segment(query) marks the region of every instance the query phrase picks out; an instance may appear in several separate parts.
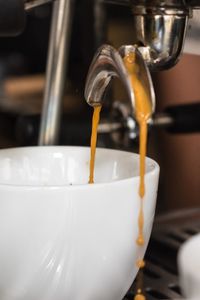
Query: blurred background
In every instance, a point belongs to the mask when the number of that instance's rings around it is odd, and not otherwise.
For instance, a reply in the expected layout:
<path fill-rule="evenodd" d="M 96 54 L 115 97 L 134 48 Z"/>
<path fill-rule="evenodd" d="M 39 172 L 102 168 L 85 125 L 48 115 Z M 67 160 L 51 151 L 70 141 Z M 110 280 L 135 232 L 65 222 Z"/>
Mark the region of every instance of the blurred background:
<path fill-rule="evenodd" d="M 2 148 L 37 145 L 40 120 L 44 94 L 47 57 L 52 9 L 52 3 L 33 9 L 28 13 L 25 30 L 20 36 L 8 38 L 0 38 L 0 147 Z M 62 118 L 58 144 L 65 145 L 90 145 L 90 134 L 92 110 L 86 103 L 84 99 L 84 86 L 89 66 L 96 50 L 102 43 L 108 43 L 117 48 L 124 44 L 134 44 L 133 23 L 131 11 L 129 7 L 110 4 L 103 1 L 75 0 L 70 41 L 68 42 L 69 56 L 65 81 L 65 93 L 62 105 Z M 200 134 L 195 128 L 188 133 L 172 131 L 165 127 L 156 126 L 149 129 L 148 155 L 156 160 L 161 165 L 161 173 L 158 197 L 158 213 L 164 213 L 176 209 L 194 207 L 199 206 L 200 196 Z M 197 104 L 196 108 L 191 108 L 191 116 L 198 109 L 200 101 L 200 56 L 189 53 L 188 49 L 184 49 L 187 53 L 183 54 L 178 64 L 173 68 L 167 71 L 152 73 L 156 96 L 156 113 L 164 113 L 168 107 L 184 105 Z M 98 146 L 138 152 L 138 135 L 130 137 L 120 131 L 113 133 L 99 133 Z M 127 96 L 120 82 L 114 80 L 106 96 L 101 119 L 109 124 L 112 113 L 113 102 L 127 106 Z"/>

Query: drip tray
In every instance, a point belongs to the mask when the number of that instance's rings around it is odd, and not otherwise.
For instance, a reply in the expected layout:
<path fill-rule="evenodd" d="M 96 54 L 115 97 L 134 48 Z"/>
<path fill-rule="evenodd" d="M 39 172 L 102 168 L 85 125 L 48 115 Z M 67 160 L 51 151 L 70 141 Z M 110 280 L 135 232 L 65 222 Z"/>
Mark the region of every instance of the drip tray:
<path fill-rule="evenodd" d="M 184 211 L 180 211 L 157 218 L 155 222 L 152 234 L 145 258 L 146 262 L 146 265 L 143 276 L 144 287 L 147 300 L 178 299 L 182 298 L 181 291 L 179 286 L 177 264 L 177 253 L 182 243 L 192 236 L 200 232 L 200 208 Z M 135 282 L 124 299 L 125 300 L 133 300 L 135 292 Z"/>

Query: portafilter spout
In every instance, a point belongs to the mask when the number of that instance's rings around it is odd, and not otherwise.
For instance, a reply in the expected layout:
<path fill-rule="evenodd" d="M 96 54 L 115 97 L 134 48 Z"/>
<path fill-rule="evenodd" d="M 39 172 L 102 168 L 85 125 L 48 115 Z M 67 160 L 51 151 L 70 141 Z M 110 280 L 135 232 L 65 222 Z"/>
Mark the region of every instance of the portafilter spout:
<path fill-rule="evenodd" d="M 155 109 L 155 99 L 154 90 L 150 74 L 145 62 L 142 56 L 137 47 L 133 46 L 122 46 L 118 51 L 113 47 L 109 45 L 102 45 L 98 50 L 90 66 L 86 82 L 85 89 L 85 98 L 88 104 L 94 107 L 95 106 L 102 105 L 104 100 L 104 94 L 112 78 L 117 77 L 120 79 L 124 86 L 131 104 L 131 114 L 135 117 L 135 96 L 134 91 L 132 87 L 130 75 L 128 73 L 124 64 L 123 57 L 129 53 L 134 52 L 135 56 L 135 63 L 137 66 L 137 77 L 141 82 L 152 104 L 152 113 Z"/>
<path fill-rule="evenodd" d="M 132 12 L 133 18 L 132 28 L 133 32 L 133 39 L 140 49 L 141 52 L 150 69 L 154 71 L 164 70 L 173 67 L 179 60 L 184 44 L 188 21 L 189 18 L 192 17 L 192 10 L 195 9 L 200 8 L 200 0 L 127 0 L 105 0 L 103 1 L 121 5 L 129 5 Z"/>
<path fill-rule="evenodd" d="M 154 71 L 166 69 L 174 66 L 178 61 L 183 48 L 188 19 L 192 14 L 191 8 L 186 4 L 184 0 L 131 0 L 133 16 L 133 23 L 135 34 L 137 40 L 136 43 L 141 46 L 140 50 L 150 69 Z"/>

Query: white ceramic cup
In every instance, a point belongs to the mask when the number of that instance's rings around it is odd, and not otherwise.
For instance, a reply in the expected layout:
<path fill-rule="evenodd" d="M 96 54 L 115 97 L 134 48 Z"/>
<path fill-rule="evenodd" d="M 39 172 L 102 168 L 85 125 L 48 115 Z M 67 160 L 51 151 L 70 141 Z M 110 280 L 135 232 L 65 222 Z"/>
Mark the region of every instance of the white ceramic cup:
<path fill-rule="evenodd" d="M 186 241 L 181 247 L 178 254 L 178 263 L 180 279 L 180 284 L 184 295 L 187 299 L 194 300 L 199 300 L 200 298 L 200 233 L 196 235 L 195 235 Z"/>
<path fill-rule="evenodd" d="M 136 242 L 138 231 L 138 216 L 140 204 L 140 199 L 138 195 L 139 179 L 139 155 L 131 153 L 105 149 L 97 149 L 95 171 L 95 184 L 88 184 L 90 149 L 78 147 L 32 147 L 6 150 L 0 150 L 0 300 L 121 300 L 124 296 L 137 274 L 136 260 L 143 257 L 151 232 L 155 209 L 159 171 L 157 163 L 150 159 L 146 159 L 146 174 L 145 178 L 146 192 L 144 199 L 144 225 L 145 247 L 137 247 Z"/>

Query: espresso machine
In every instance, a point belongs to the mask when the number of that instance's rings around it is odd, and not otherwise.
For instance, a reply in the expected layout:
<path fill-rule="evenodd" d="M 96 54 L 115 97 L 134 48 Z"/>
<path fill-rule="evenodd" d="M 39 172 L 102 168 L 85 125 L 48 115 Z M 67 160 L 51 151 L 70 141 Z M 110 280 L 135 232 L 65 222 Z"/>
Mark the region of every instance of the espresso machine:
<path fill-rule="evenodd" d="M 193 10 L 200 8 L 200 2 L 196 1 L 132 1 L 124 0 L 108 1 L 95 1 L 93 7 L 95 14 L 94 24 L 96 39 L 96 44 L 92 50 L 94 53 L 95 48 L 105 42 L 106 38 L 103 34 L 106 25 L 106 12 L 110 6 L 126 7 L 132 16 L 132 30 L 134 38 L 134 42 L 142 56 L 149 70 L 153 72 L 169 69 L 175 65 L 180 58 L 187 29 L 188 19 L 192 17 Z M 64 92 L 65 76 L 69 63 L 69 53 L 73 28 L 72 27 L 73 21 L 76 17 L 74 14 L 76 1 L 66 1 L 36 0 L 34 1 L 7 1 L 7 5 L 3 4 L 0 33 L 1 36 L 16 36 L 23 32 L 26 25 L 27 14 L 31 11 L 48 3 L 52 3 L 51 30 L 49 40 L 48 54 L 43 104 L 41 116 L 41 121 L 35 121 L 37 129 L 32 130 L 34 136 L 38 136 L 38 144 L 43 145 L 52 145 L 58 143 L 61 121 L 62 101 Z M 170 129 L 172 131 L 199 131 L 198 113 L 199 109 L 198 106 L 192 107 L 170 108 L 162 114 L 156 115 L 149 126 L 153 128 L 161 126 Z M 125 130 L 130 138 L 137 136 L 137 125 L 132 117 L 130 121 L 130 113 L 122 106 L 115 103 L 112 114 L 113 116 L 112 121 L 107 120 L 100 126 L 99 131 L 104 132 L 109 132 L 116 131 L 116 128 Z M 192 120 L 185 115 L 189 110 L 194 112 Z M 19 130 L 30 126 L 26 126 L 20 119 L 19 126 Z M 121 121 L 116 120 L 116 115 Z M 28 133 L 24 132 L 25 138 Z"/>
<path fill-rule="evenodd" d="M 71 39 L 73 28 L 73 21 L 76 17 L 76 2 L 72 0 L 6 0 L 2 1 L 1 10 L 0 37 L 20 35 L 26 26 L 27 14 L 38 7 L 48 4 L 52 5 L 51 26 L 49 42 L 44 95 L 41 117 L 37 115 L 32 116 L 26 115 L 16 118 L 14 123 L 19 143 L 23 145 L 38 143 L 40 145 L 53 145 L 59 143 L 59 131 L 64 140 L 70 133 L 74 123 L 75 133 L 80 138 L 80 128 L 82 129 L 81 134 L 90 137 L 90 118 L 84 118 L 81 124 L 75 119 L 67 116 L 61 119 L 62 103 L 66 74 L 70 61 L 69 56 Z M 94 2 L 95 20 L 94 24 L 97 42 L 92 52 L 103 43 L 107 42 L 103 34 L 107 19 L 107 10 L 116 7 L 129 11 L 132 19 L 132 30 L 134 38 L 134 42 L 147 67 L 151 72 L 155 72 L 172 68 L 181 58 L 189 18 L 192 18 L 193 10 L 200 8 L 200 0 L 166 0 L 162 1 L 156 0 L 100 0 Z M 180 213 L 157 219 L 147 255 L 147 267 L 144 274 L 146 290 L 149 300 L 164 299 L 179 299 L 181 293 L 178 286 L 177 271 L 175 266 L 176 254 L 181 243 L 189 237 L 200 230 L 199 218 L 200 212 L 191 210 L 186 213 Z M 130 149 L 130 141 L 134 141 L 138 136 L 137 124 L 130 112 L 129 107 L 116 101 L 108 109 L 108 113 L 99 125 L 99 132 L 106 138 L 102 143 L 103 147 L 111 144 L 118 148 L 125 146 Z M 162 113 L 155 113 L 149 124 L 150 130 L 156 128 L 164 128 L 172 132 L 180 133 L 185 132 L 199 132 L 200 128 L 199 118 L 200 114 L 200 106 L 198 102 L 193 105 L 187 105 L 170 107 Z M 97 84 L 97 87 L 102 88 L 102 96 L 111 78 L 120 75 L 114 67 L 110 72 L 106 73 Z M 133 295 L 132 288 L 125 299 L 132 299 Z M 166 250 L 169 255 L 165 256 Z M 193 224 L 190 223 L 193 218 Z"/>

